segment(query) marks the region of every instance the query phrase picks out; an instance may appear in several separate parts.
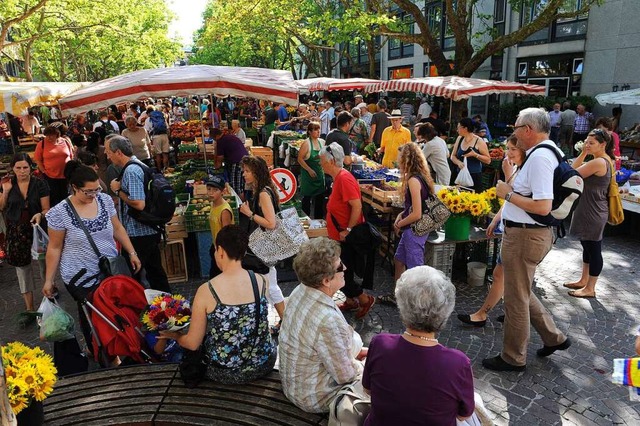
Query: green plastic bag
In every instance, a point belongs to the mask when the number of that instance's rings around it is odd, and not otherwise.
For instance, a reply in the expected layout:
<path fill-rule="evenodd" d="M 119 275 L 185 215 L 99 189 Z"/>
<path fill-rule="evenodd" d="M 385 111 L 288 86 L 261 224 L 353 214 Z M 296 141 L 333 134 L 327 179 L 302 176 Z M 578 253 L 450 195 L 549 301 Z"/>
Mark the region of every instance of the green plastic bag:
<path fill-rule="evenodd" d="M 40 328 L 40 339 L 43 341 L 57 342 L 75 338 L 75 329 L 73 317 L 63 309 L 56 303 L 56 302 L 44 297 L 38 311 L 41 315 L 38 321 Z"/>

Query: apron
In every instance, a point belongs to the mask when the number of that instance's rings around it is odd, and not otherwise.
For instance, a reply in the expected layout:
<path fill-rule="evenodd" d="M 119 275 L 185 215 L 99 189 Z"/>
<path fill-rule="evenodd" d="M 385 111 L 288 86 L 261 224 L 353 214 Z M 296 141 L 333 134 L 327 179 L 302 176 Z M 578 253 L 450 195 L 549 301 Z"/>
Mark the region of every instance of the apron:
<path fill-rule="evenodd" d="M 308 140 L 310 147 L 310 157 L 305 161 L 310 168 L 315 171 L 317 176 L 314 180 L 304 168 L 301 169 L 300 178 L 300 191 L 303 196 L 312 196 L 319 195 L 325 192 L 324 173 L 320 164 L 319 150 L 315 150 L 313 144 L 309 138 Z"/>

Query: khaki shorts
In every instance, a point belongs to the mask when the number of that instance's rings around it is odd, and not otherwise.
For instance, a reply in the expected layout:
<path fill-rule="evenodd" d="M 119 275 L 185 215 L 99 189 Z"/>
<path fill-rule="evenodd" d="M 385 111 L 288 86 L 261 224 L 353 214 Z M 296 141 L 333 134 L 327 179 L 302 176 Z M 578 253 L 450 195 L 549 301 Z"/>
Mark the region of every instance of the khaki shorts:
<path fill-rule="evenodd" d="M 159 134 L 161 135 L 156 135 L 152 136 L 152 141 L 156 154 L 165 153 L 169 153 L 170 149 L 169 140 L 168 135 L 164 134 Z"/>

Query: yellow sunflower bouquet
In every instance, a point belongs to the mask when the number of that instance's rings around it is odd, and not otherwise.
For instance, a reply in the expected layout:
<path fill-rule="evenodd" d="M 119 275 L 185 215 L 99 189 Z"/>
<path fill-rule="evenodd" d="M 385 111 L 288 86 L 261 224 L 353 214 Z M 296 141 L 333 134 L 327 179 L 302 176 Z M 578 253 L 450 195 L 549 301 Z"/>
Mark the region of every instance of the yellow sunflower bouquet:
<path fill-rule="evenodd" d="M 2 362 L 5 372 L 8 396 L 13 412 L 17 414 L 30 405 L 33 400 L 42 402 L 52 391 L 57 379 L 57 371 L 54 365 L 52 357 L 38 347 L 31 348 L 19 342 L 13 342 L 1 347 L 2 355 Z"/>
<path fill-rule="evenodd" d="M 491 213 L 497 213 L 500 209 L 504 202 L 505 201 L 497 197 L 496 189 L 497 188 L 493 187 L 486 190 L 482 193 L 489 202 L 491 209 Z"/>
<path fill-rule="evenodd" d="M 488 197 L 485 193 L 474 193 L 461 191 L 455 187 L 445 187 L 438 192 L 438 197 L 454 215 L 466 215 L 476 217 L 485 216 L 491 212 L 491 203 Z"/>

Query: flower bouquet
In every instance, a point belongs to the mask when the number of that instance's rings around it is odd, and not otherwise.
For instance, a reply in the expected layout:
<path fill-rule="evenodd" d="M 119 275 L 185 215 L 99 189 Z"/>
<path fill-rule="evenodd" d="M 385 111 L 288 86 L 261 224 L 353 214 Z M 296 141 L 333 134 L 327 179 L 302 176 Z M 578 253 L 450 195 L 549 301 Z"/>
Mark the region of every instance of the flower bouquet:
<path fill-rule="evenodd" d="M 1 347 L 2 355 L 2 362 L 5 372 L 8 398 L 13 411 L 16 415 L 25 409 L 34 401 L 42 402 L 53 390 L 53 386 L 56 382 L 57 371 L 54 365 L 52 357 L 38 347 L 31 348 L 19 342 L 13 342 Z"/>
<path fill-rule="evenodd" d="M 584 146 L 584 141 L 579 141 L 574 144 L 574 149 L 581 152 L 583 150 Z"/>
<path fill-rule="evenodd" d="M 449 209 L 453 215 L 464 215 L 476 217 L 487 215 L 492 211 L 490 196 L 487 191 L 480 193 L 464 192 L 455 187 L 446 187 L 437 192 L 438 197 Z M 494 198 L 495 196 L 495 188 L 492 188 Z"/>
<path fill-rule="evenodd" d="M 437 192 L 438 197 L 452 213 L 452 214 L 445 224 L 445 237 L 450 240 L 463 241 L 469 238 L 471 218 L 478 218 L 486 215 L 491 212 L 491 204 L 486 193 L 476 193 L 460 191 L 457 187 L 446 187 Z"/>
<path fill-rule="evenodd" d="M 177 294 L 173 295 L 167 293 L 159 292 L 149 300 L 149 305 L 146 310 L 142 313 L 141 321 L 146 329 L 150 331 L 176 331 L 188 326 L 191 315 L 190 303 L 182 296 Z"/>
<path fill-rule="evenodd" d="M 482 194 L 489 203 L 490 207 L 490 213 L 496 214 L 504 203 L 504 200 L 497 197 L 496 188 L 492 187 L 484 191 Z"/>

